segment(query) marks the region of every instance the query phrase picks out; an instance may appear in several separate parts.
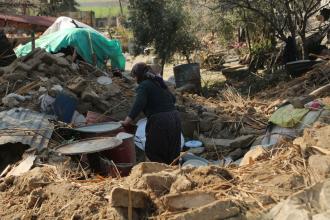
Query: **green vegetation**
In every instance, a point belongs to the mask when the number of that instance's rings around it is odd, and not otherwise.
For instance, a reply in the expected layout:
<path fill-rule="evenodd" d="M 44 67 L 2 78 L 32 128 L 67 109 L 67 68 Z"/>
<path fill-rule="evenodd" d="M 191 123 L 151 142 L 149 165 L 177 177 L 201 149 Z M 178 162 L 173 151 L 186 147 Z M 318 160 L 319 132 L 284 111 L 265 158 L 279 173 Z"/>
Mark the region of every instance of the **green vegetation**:
<path fill-rule="evenodd" d="M 78 8 L 82 11 L 93 11 L 95 12 L 95 16 L 96 18 L 107 17 L 116 16 L 120 15 L 120 7 L 118 6 L 114 6 L 116 7 L 80 7 Z M 128 11 L 127 8 L 124 8 L 123 10 L 124 14 L 127 14 Z"/>

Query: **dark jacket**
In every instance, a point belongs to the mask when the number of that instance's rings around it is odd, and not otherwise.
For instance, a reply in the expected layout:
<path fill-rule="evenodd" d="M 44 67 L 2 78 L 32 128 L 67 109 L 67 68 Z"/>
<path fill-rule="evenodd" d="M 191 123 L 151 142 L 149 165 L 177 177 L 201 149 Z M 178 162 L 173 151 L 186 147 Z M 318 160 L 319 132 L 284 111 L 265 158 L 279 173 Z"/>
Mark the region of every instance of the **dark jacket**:
<path fill-rule="evenodd" d="M 157 83 L 153 81 L 148 79 L 140 83 L 136 90 L 137 94 L 135 102 L 129 114 L 129 117 L 134 120 L 139 114 L 143 111 L 148 118 L 153 115 L 159 113 L 163 112 L 167 112 L 175 110 L 175 97 L 168 89 L 164 89 L 160 87 Z"/>

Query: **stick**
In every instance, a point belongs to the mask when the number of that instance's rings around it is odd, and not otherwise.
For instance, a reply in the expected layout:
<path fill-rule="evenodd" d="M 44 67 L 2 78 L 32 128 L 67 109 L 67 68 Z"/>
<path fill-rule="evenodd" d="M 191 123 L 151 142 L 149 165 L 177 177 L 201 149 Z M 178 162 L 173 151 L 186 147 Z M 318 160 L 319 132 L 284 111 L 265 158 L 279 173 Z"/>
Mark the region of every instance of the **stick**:
<path fill-rule="evenodd" d="M 132 216 L 132 196 L 130 187 L 129 186 L 128 198 L 129 202 L 128 200 L 128 220 L 132 220 L 133 219 Z"/>
<path fill-rule="evenodd" d="M 117 173 L 117 178 L 119 176 L 120 179 L 121 177 L 120 173 L 116 165 L 113 161 L 112 159 L 111 162 L 113 166 L 114 166 Z"/>
<path fill-rule="evenodd" d="M 9 90 L 10 82 L 8 80 L 7 84 L 5 96 L 7 96 Z"/>
<path fill-rule="evenodd" d="M 186 152 L 180 154 L 170 165 L 171 166 L 173 166 L 178 160 L 189 152 L 190 151 L 186 151 Z"/>

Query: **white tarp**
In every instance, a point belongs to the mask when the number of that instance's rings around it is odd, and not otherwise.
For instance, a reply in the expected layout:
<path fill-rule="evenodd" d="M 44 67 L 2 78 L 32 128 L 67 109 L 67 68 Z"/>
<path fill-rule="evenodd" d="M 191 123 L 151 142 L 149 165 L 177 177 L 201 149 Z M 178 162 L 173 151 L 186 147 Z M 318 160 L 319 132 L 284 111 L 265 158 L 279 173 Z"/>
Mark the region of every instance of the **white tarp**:
<path fill-rule="evenodd" d="M 55 22 L 41 35 L 44 36 L 61 30 L 78 27 L 76 28 L 87 28 L 96 31 L 96 30 L 91 27 L 90 26 L 76 20 L 69 17 L 65 17 L 64 16 L 57 18 Z"/>
<path fill-rule="evenodd" d="M 147 118 L 143 118 L 138 121 L 136 125 L 138 126 L 136 132 L 134 142 L 135 140 L 135 145 L 140 148 L 140 149 L 144 151 L 145 149 L 146 138 L 145 131 L 146 126 L 147 122 Z M 184 141 L 185 141 L 183 136 L 181 133 L 181 147 L 182 149 L 184 145 Z"/>

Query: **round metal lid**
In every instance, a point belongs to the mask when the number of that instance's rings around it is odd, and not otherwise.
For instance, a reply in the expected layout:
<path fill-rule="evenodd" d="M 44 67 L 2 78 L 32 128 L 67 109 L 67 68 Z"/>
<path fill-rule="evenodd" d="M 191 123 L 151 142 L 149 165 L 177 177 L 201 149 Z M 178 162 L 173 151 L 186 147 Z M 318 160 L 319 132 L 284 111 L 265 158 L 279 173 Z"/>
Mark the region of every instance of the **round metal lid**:
<path fill-rule="evenodd" d="M 123 140 L 127 139 L 132 138 L 135 136 L 133 135 L 125 132 L 121 132 L 117 134 L 116 137 L 117 138 Z"/>
<path fill-rule="evenodd" d="M 122 126 L 121 123 L 117 122 L 107 122 L 105 123 L 100 123 L 84 126 L 76 128 L 74 130 L 79 132 L 86 133 L 101 133 L 110 132 L 120 128 Z"/>
<path fill-rule="evenodd" d="M 182 166 L 184 167 L 188 166 L 197 167 L 206 166 L 209 164 L 205 162 L 197 159 L 189 159 L 191 160 L 186 160 L 188 161 L 184 162 Z"/>
<path fill-rule="evenodd" d="M 72 155 L 85 154 L 94 153 L 114 148 L 122 144 L 122 140 L 115 137 L 109 137 L 105 138 L 96 138 L 83 140 L 79 141 L 69 144 L 62 145 L 57 148 L 56 151 L 64 155 Z"/>

